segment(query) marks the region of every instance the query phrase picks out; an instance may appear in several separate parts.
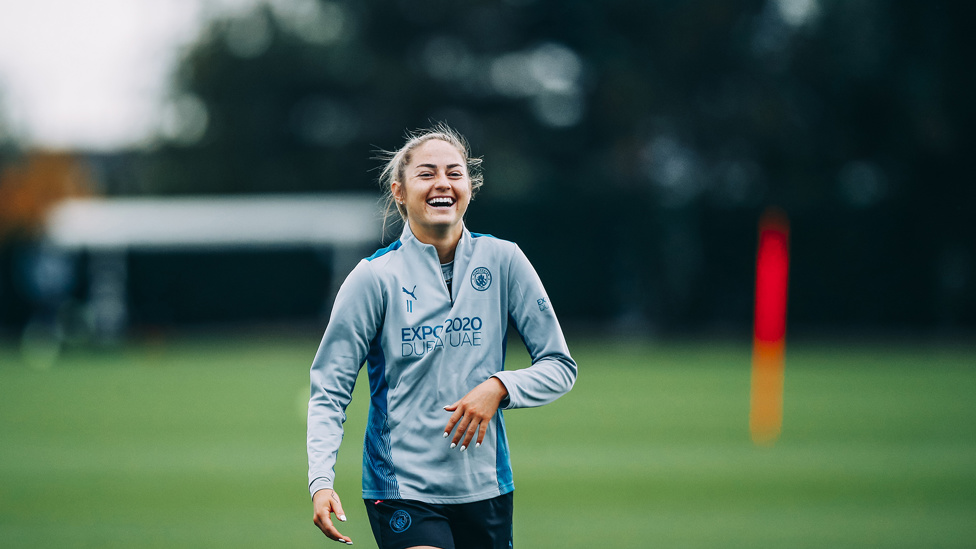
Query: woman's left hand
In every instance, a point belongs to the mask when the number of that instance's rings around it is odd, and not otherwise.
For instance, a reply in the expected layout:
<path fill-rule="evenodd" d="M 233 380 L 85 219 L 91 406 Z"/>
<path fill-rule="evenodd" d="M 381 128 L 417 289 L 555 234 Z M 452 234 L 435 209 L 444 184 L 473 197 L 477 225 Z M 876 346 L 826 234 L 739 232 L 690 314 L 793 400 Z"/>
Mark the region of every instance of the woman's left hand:
<path fill-rule="evenodd" d="M 452 440 L 451 449 L 460 444 L 460 451 L 465 451 L 469 446 L 476 432 L 477 434 L 476 447 L 482 443 L 490 421 L 494 416 L 501 402 L 509 393 L 502 382 L 498 378 L 492 377 L 474 388 L 460 400 L 444 408 L 447 412 L 453 412 L 445 428 L 444 438 L 450 436 L 451 432 L 457 427 Z"/>

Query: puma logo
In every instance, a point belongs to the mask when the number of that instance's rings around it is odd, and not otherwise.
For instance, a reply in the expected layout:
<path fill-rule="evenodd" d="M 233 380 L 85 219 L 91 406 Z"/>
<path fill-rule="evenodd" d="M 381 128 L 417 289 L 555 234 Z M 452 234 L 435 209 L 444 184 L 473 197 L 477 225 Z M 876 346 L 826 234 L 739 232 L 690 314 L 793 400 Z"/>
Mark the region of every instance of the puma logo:
<path fill-rule="evenodd" d="M 417 300 L 416 295 L 415 297 L 414 293 L 416 289 L 416 285 L 414 285 L 412 290 L 410 291 L 406 290 L 406 288 L 402 286 L 402 291 L 406 294 L 413 298 L 415 300 Z"/>

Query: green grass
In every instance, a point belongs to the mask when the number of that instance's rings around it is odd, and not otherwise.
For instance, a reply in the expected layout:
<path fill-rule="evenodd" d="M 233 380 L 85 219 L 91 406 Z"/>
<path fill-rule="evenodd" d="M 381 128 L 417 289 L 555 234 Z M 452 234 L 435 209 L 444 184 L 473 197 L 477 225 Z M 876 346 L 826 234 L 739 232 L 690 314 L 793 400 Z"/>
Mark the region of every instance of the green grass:
<path fill-rule="evenodd" d="M 976 537 L 976 348 L 902 344 L 853 346 L 793 345 L 788 349 L 783 436 L 772 447 L 753 446 L 748 435 L 749 349 L 746 345 L 704 343 L 634 344 L 570 341 L 582 371 L 575 391 L 548 407 L 506 413 L 516 480 L 516 543 L 517 547 L 820 548 L 974 547 Z M 317 343 L 316 339 L 258 340 L 253 337 L 134 345 L 110 351 L 71 351 L 50 370 L 28 369 L 12 346 L 0 346 L 0 548 L 142 547 L 209 548 L 333 546 L 311 525 L 304 446 L 308 366 Z M 366 384 L 360 379 L 336 473 L 350 521 L 340 528 L 362 548 L 374 547 L 359 495 L 361 436 L 365 420 Z M 512 344 L 509 367 L 523 367 L 526 357 Z"/>

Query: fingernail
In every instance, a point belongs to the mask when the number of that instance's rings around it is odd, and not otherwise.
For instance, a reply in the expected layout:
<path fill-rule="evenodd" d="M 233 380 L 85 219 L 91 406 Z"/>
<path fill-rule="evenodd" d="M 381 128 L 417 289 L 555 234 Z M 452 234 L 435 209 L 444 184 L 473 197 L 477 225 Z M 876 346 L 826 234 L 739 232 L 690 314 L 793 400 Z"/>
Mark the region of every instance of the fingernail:
<path fill-rule="evenodd" d="M 345 515 L 339 515 L 338 518 L 340 521 L 345 522 L 347 519 Z"/>
<path fill-rule="evenodd" d="M 446 431 L 445 431 L 442 438 L 447 438 L 449 435 L 450 434 Z"/>
<path fill-rule="evenodd" d="M 455 448 L 457 445 L 456 443 L 452 442 L 450 446 L 451 449 Z"/>
<path fill-rule="evenodd" d="M 481 442 L 477 443 L 476 444 L 475 448 L 479 448 L 481 444 L 479 443 Z"/>
<path fill-rule="evenodd" d="M 460 448 L 460 452 L 464 452 L 467 448 L 466 446 L 462 445 Z"/>

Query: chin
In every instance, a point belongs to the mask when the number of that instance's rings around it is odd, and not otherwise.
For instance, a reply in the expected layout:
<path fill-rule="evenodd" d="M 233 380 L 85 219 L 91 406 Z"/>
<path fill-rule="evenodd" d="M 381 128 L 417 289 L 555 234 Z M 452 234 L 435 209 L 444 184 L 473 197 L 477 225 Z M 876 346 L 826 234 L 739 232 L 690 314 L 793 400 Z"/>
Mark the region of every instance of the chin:
<path fill-rule="evenodd" d="M 449 226 L 459 223 L 463 217 L 458 212 L 454 211 L 449 211 L 447 212 L 433 212 L 425 216 L 428 223 L 432 224 Z"/>
<path fill-rule="evenodd" d="M 452 216 L 449 220 L 438 216 L 431 216 L 424 219 L 418 219 L 417 222 L 430 230 L 445 231 L 449 230 L 460 225 L 462 220 L 461 218 Z"/>

